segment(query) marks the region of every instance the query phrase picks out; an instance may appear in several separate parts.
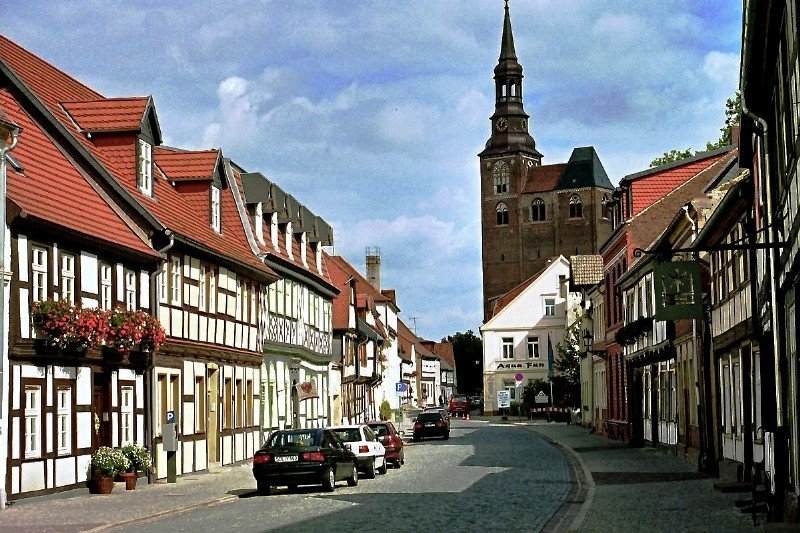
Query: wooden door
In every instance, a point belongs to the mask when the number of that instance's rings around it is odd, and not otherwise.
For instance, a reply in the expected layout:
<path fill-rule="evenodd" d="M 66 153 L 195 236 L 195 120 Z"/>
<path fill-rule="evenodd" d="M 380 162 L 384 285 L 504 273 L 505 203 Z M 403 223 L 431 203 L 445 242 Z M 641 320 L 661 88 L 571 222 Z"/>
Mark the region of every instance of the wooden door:
<path fill-rule="evenodd" d="M 93 376 L 92 422 L 92 449 L 95 450 L 102 446 L 112 446 L 112 418 L 111 414 L 110 389 L 111 380 L 109 374 L 105 372 L 95 372 Z"/>

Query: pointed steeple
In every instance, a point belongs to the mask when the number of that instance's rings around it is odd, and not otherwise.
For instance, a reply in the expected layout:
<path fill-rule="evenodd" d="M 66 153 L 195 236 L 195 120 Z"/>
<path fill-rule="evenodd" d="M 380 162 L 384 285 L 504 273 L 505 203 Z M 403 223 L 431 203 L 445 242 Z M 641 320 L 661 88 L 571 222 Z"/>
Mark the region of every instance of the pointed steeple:
<path fill-rule="evenodd" d="M 501 48 L 499 60 L 501 62 L 505 59 L 513 59 L 515 62 L 517 58 L 515 52 L 514 43 L 509 11 L 508 0 L 505 1 L 505 15 L 501 43 Z"/>
<path fill-rule="evenodd" d="M 499 59 L 494 71 L 496 99 L 495 112 L 491 118 L 492 126 L 492 134 L 482 155 L 515 152 L 526 152 L 539 162 L 542 155 L 535 149 L 535 142 L 528 132 L 528 116 L 525 112 L 523 105 L 523 70 L 517 59 L 512 31 L 508 1 L 506 0 L 504 11 L 504 18 Z"/>

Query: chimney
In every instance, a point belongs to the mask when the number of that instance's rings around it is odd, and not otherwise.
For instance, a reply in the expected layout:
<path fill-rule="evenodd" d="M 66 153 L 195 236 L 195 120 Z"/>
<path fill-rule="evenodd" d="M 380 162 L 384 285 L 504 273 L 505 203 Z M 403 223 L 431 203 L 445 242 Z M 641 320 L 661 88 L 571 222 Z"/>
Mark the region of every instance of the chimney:
<path fill-rule="evenodd" d="M 738 123 L 731 126 L 730 131 L 731 144 L 737 147 L 740 145 L 741 128 L 739 123 Z"/>
<path fill-rule="evenodd" d="M 380 251 L 380 247 L 366 247 L 366 274 L 367 280 L 375 289 L 380 290 L 380 270 L 381 264 Z"/>

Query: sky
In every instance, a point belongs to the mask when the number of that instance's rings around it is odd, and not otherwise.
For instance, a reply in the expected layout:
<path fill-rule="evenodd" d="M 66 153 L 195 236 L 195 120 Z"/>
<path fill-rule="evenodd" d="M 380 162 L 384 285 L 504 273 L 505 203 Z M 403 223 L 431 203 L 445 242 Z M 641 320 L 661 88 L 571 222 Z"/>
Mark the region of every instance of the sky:
<path fill-rule="evenodd" d="M 415 0 L 113 1 L 0 0 L 3 34 L 109 97 L 153 95 L 166 145 L 192 149 L 217 147 L 245 169 L 263 173 L 334 227 L 335 252 L 363 272 L 366 247 L 381 247 L 382 288 L 396 288 L 401 318 L 421 336 L 435 341 L 458 331 L 478 330 L 482 317 L 479 167 L 477 157 L 489 136 L 494 103 L 492 74 L 498 58 L 503 18 L 502 0 Z M 525 74 L 524 99 L 530 129 L 546 164 L 565 162 L 574 147 L 594 145 L 612 182 L 647 167 L 651 159 L 673 148 L 701 148 L 720 137 L 726 99 L 737 89 L 741 35 L 741 2 L 726 0 L 583 0 L 510 0 L 516 52 Z"/>

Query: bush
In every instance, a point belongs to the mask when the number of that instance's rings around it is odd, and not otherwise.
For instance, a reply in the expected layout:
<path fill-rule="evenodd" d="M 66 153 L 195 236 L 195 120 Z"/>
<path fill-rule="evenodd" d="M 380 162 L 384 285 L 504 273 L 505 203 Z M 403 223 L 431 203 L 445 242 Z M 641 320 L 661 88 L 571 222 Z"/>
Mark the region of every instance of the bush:
<path fill-rule="evenodd" d="M 380 419 L 385 421 L 390 419 L 392 415 L 392 409 L 388 400 L 383 400 L 379 408 L 379 415 Z"/>

